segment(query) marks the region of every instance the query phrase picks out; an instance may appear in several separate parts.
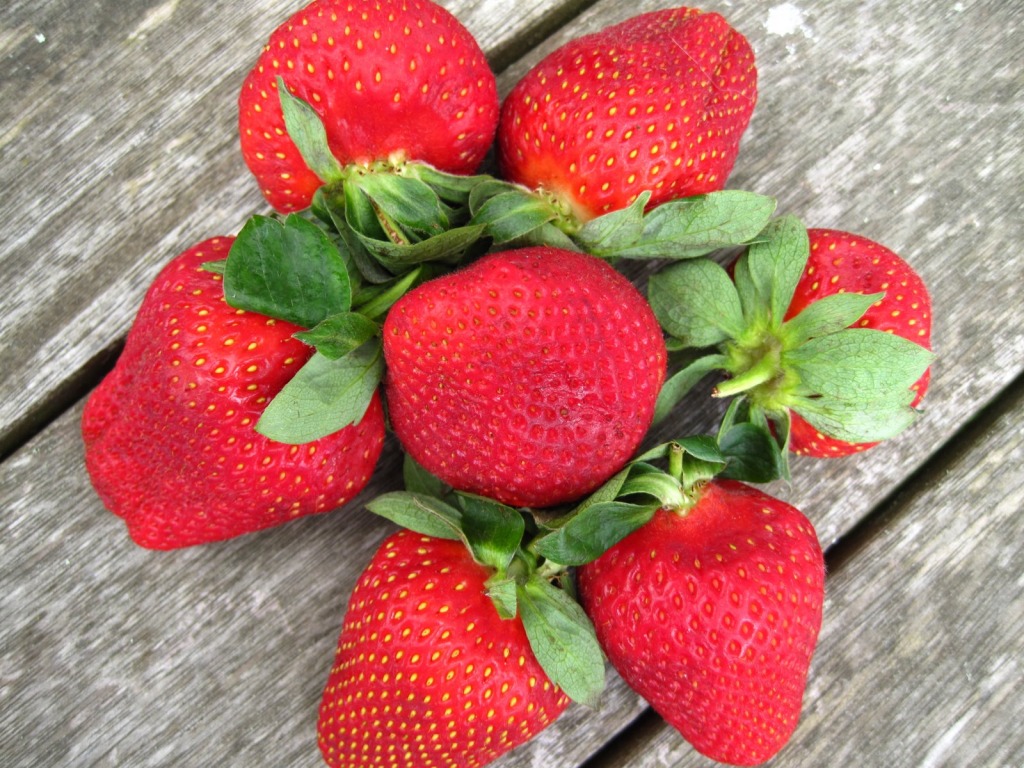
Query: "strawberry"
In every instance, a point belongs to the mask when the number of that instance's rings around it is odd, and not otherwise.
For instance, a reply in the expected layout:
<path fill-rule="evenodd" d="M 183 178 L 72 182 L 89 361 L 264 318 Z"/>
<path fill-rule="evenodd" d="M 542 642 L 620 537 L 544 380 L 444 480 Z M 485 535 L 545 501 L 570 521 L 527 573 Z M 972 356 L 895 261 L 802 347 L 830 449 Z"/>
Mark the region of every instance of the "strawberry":
<path fill-rule="evenodd" d="M 856 327 L 871 328 L 897 335 L 930 349 L 931 331 L 931 303 L 929 293 L 920 275 L 903 259 L 885 246 L 851 233 L 828 229 L 809 229 L 810 256 L 786 314 L 787 321 L 824 297 L 846 292 L 868 294 L 885 292 L 857 321 Z M 875 446 L 877 442 L 849 442 L 824 435 L 795 412 L 791 421 L 790 449 L 796 453 L 819 457 L 845 456 Z M 911 387 L 915 394 L 911 406 L 917 407 L 927 391 L 930 375 L 929 367 Z"/>
<path fill-rule="evenodd" d="M 282 213 L 307 208 L 324 180 L 308 164 L 286 129 L 276 78 L 281 77 L 291 93 L 308 103 L 321 119 L 330 151 L 342 166 L 418 161 L 451 173 L 469 173 L 477 167 L 489 149 L 497 123 L 498 103 L 495 79 L 477 42 L 453 15 L 429 0 L 314 0 L 274 30 L 239 94 L 239 126 L 243 156 L 269 203 Z"/>
<path fill-rule="evenodd" d="M 630 205 L 645 189 L 653 193 L 647 205 L 722 189 L 734 165 L 742 135 L 748 125 L 757 97 L 757 75 L 753 52 L 747 40 L 721 16 L 687 7 L 649 12 L 568 43 L 547 56 L 517 83 L 503 102 L 497 137 L 500 166 L 506 179 L 548 192 L 580 222 Z"/>
<path fill-rule="evenodd" d="M 651 520 L 577 571 L 581 603 L 593 622 L 601 646 L 619 675 L 702 754 L 725 763 L 750 766 L 768 760 L 784 746 L 797 725 L 808 670 L 822 621 L 824 561 L 812 524 L 795 508 L 748 485 L 730 480 L 714 479 L 694 487 L 690 504 L 680 509 L 659 508 Z"/>
<path fill-rule="evenodd" d="M 647 294 L 672 347 L 708 350 L 668 380 L 658 404 L 657 415 L 662 416 L 704 375 L 717 368 L 728 375 L 714 390 L 717 397 L 740 397 L 730 414 L 740 422 L 770 426 L 784 449 L 815 456 L 843 456 L 894 437 L 914 421 L 930 375 L 930 302 L 924 282 L 904 260 L 885 247 L 858 236 L 832 230 L 808 229 L 792 216 L 773 220 L 729 269 L 703 257 L 671 265 L 651 278 Z"/>
<path fill-rule="evenodd" d="M 594 257 L 550 247 L 533 247 L 491 254 L 462 270 L 423 284 L 395 303 L 384 322 L 385 386 L 392 428 L 408 453 L 421 465 L 454 488 L 486 496 L 513 506 L 549 506 L 582 496 L 614 474 L 632 455 L 652 421 L 654 403 L 665 375 L 666 353 L 663 338 L 648 304 L 632 284 L 606 263 Z"/>
<path fill-rule="evenodd" d="M 253 428 L 268 403 L 314 352 L 292 336 L 298 326 L 230 307 L 225 301 L 221 275 L 204 270 L 203 264 L 226 256 L 234 238 L 222 237 L 201 242 L 175 258 L 160 272 L 143 301 L 116 366 L 87 400 L 82 421 L 86 465 L 94 487 L 106 506 L 126 522 L 130 536 L 144 548 L 169 549 L 225 539 L 286 522 L 297 517 L 331 510 L 347 502 L 367 483 L 384 443 L 384 425 L 380 396 L 374 396 L 361 422 L 306 445 L 290 445 L 269 440 Z"/>
<path fill-rule="evenodd" d="M 401 531 L 386 539 L 360 577 L 349 601 L 334 661 L 321 702 L 317 738 L 326 763 L 335 768 L 368 768 L 375 765 L 407 768 L 482 767 L 537 734 L 558 718 L 570 699 L 548 679 L 535 658 L 520 618 L 502 620 L 486 592 L 490 570 L 474 561 L 462 543 Z"/>

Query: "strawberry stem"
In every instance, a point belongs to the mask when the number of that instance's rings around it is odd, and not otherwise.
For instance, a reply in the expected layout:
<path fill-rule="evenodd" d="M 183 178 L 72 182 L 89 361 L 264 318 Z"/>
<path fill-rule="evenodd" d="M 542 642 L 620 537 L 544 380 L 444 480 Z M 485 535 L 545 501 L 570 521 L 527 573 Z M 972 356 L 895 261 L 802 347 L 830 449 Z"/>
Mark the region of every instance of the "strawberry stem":
<path fill-rule="evenodd" d="M 781 372 L 781 368 L 777 353 L 773 354 L 769 352 L 762 357 L 753 365 L 744 371 L 716 386 L 712 393 L 713 397 L 731 397 L 748 391 L 771 381 L 779 376 Z"/>

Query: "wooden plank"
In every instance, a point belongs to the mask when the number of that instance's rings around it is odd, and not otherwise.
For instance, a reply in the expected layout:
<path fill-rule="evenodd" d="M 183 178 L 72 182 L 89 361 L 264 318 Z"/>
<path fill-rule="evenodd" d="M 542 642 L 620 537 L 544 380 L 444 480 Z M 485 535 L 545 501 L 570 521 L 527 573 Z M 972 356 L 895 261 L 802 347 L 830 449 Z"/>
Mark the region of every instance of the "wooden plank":
<path fill-rule="evenodd" d="M 388 528 L 361 509 L 358 502 L 397 483 L 397 460 L 391 444 L 374 487 L 347 511 L 213 547 L 158 556 L 134 548 L 91 493 L 81 466 L 74 409 L 1 466 L 0 659 L 0 764 L 317 764 L 311 726 L 347 594 L 363 562 Z M 842 463 L 798 462 L 795 486 L 784 494 L 809 512 L 827 543 L 848 530 L 1021 369 L 1024 341 L 1009 318 L 1019 304 L 1020 242 L 1024 228 L 1015 208 L 1021 177 L 1021 53 L 1012 4 L 981 2 L 938 16 L 925 0 L 896 4 L 843 1 L 805 11 L 790 34 L 783 3 L 715 4 L 754 40 L 761 61 L 762 97 L 732 185 L 778 195 L 784 209 L 817 224 L 855 229 L 903 251 L 933 286 L 941 354 L 924 421 L 895 443 Z M 239 7 L 181 1 L 176 4 L 106 3 L 95 18 L 84 5 L 64 20 L 56 5 L 18 3 L 4 9 L 0 49 L 25 63 L 11 112 L 0 112 L 0 180 L 11 193 L 0 215 L 6 316 L 0 333 L 0 426 L 16 424 L 123 334 L 151 274 L 177 249 L 214 231 L 234 230 L 244 214 L 263 205 L 234 151 L 232 100 L 246 60 L 265 37 L 270 1 Z M 577 765 L 641 710 L 615 677 L 599 713 L 573 708 L 553 728 L 502 764 Z M 651 440 L 709 428 L 713 411 L 699 401 L 653 435 Z M 654 4 L 597 4 L 570 34 Z M 51 144 L 68 135 L 74 161 L 55 166 L 29 139 Z M 67 61 L 81 61 L 85 75 L 72 78 L 60 68 Z M 203 75 L 191 90 L 172 87 L 188 73 Z M 188 44 L 190 62 L 175 61 L 171 52 Z M 517 73 L 513 68 L 501 80 L 506 91 Z M 111 86 L 109 72 L 127 73 Z M 133 42 L 125 30 L 143 29 Z"/>
<path fill-rule="evenodd" d="M 0 325 L 0 456 L 5 454 L 88 387 L 90 373 L 108 357 L 128 327 L 149 281 L 171 256 L 209 236 L 236 232 L 249 214 L 268 210 L 238 151 L 236 101 L 241 82 L 273 28 L 303 3 L 275 0 L 209 3 L 198 0 L 102 0 L 87 4 L 15 0 L 0 7 L 0 55 L 13 65 L 5 68 L 0 115 L 0 186 L 6 195 L 0 211 L 0 278 L 4 285 L 4 316 Z M 487 50 L 505 58 L 559 21 L 585 0 L 540 0 L 512 5 L 498 0 L 447 0 L 442 4 L 459 17 Z"/>
<path fill-rule="evenodd" d="M 870 529 L 828 579 L 823 632 L 812 668 L 802 721 L 789 745 L 772 761 L 772 766 L 847 765 L 880 766 L 1024 766 L 1024 736 L 1018 719 L 1024 708 L 1024 674 L 1021 652 L 1024 629 L 1024 548 L 1024 432 L 1024 385 L 1018 384 L 1001 414 L 936 476 L 921 477 Z M 641 735 L 595 761 L 589 768 L 685 768 L 715 765 L 694 752 L 672 728 L 648 718 Z"/>
<path fill-rule="evenodd" d="M 0 723 L 0 764 L 6 768 L 69 765 L 304 765 L 320 764 L 315 732 L 317 705 L 329 671 L 347 599 L 363 566 L 393 526 L 362 508 L 370 497 L 394 487 L 401 470 L 395 445 L 387 446 L 374 486 L 341 511 L 225 543 L 165 553 L 145 551 L 130 542 L 119 519 L 104 510 L 92 492 L 83 468 L 76 407 L 0 466 Z M 609 671 L 612 683 L 599 714 L 575 705 L 548 732 L 495 766 L 521 766 L 533 760 L 566 767 L 580 764 L 644 708 L 640 701 Z"/>
<path fill-rule="evenodd" d="M 829 3 L 781 2 L 705 2 L 700 7 L 722 13 L 750 39 L 757 54 L 760 96 L 729 185 L 778 197 L 780 213 L 796 214 L 809 225 L 849 230 L 881 242 L 902 255 L 921 273 L 932 293 L 937 359 L 923 419 L 899 438 L 866 454 L 841 461 L 796 460 L 793 485 L 774 489 L 809 514 L 826 545 L 837 539 L 948 437 L 1024 369 L 1024 335 L 1007 316 L 1021 316 L 1024 257 L 1016 244 L 1024 237 L 1024 219 L 1018 213 L 1019 192 L 1024 186 L 1024 74 L 1012 63 L 1024 60 L 1020 8 L 999 0 L 949 5 L 938 11 L 932 0 L 838 0 Z M 656 0 L 627 3 L 599 2 L 504 73 L 501 81 L 507 89 L 527 68 L 568 39 L 637 13 L 670 5 Z M 652 442 L 714 427 L 719 413 L 709 401 L 695 396 L 652 435 Z M 646 268 L 628 268 L 641 282 Z"/>

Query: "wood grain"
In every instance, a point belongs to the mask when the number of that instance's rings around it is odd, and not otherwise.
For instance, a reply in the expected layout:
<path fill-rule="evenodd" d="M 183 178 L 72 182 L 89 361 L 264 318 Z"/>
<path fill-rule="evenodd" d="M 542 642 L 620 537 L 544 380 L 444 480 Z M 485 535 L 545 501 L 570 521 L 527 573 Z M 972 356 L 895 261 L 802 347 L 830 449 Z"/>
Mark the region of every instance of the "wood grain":
<path fill-rule="evenodd" d="M 810 675 L 803 718 L 790 744 L 770 764 L 779 768 L 826 765 L 891 766 L 1024 766 L 1024 734 L 1019 727 L 1019 713 L 1024 710 L 1024 670 L 1021 653 L 1024 630 L 1024 549 L 1024 432 L 1024 382 L 1017 384 L 1000 415 L 943 467 L 941 477 L 925 476 L 894 501 L 827 581 L 823 629 Z M 624 748 L 611 750 L 588 768 L 694 768 L 717 765 L 697 754 L 673 729 L 657 721 Z"/>
<path fill-rule="evenodd" d="M 241 159 L 236 128 L 238 87 L 272 29 L 302 4 L 277 0 L 213 3 L 196 0 L 101 0 L 86 4 L 14 0 L 0 8 L 0 56 L 14 65 L 4 71 L 4 98 L 0 103 L 0 272 L 5 290 L 0 344 L 0 456 L 22 441 L 88 387 L 87 378 L 67 391 L 77 372 L 95 370 L 122 338 L 152 277 L 170 257 L 206 237 L 237 232 L 248 216 L 268 208 Z M 580 0 L 546 0 L 512 5 L 498 0 L 448 0 L 443 5 L 463 21 L 487 52 L 507 51 L 529 43 L 582 4 Z"/>
<path fill-rule="evenodd" d="M 160 555 L 137 549 L 95 497 L 83 470 L 77 424 L 81 402 L 43 428 L 87 387 L 91 371 L 116 348 L 152 275 L 172 255 L 201 237 L 237 230 L 246 215 L 266 207 L 240 161 L 234 131 L 236 88 L 269 29 L 296 4 L 121 0 L 78 4 L 16 0 L 0 9 L 0 50 L 9 64 L 0 105 L 0 275 L 5 289 L 0 327 L 0 455 L 40 431 L 0 467 L 0 765 L 319 765 L 312 724 L 346 600 L 357 574 L 390 527 L 361 508 L 363 501 L 399 483 L 397 447 L 390 442 L 372 487 L 343 511 L 220 545 Z M 851 229 L 895 248 L 921 271 L 933 291 L 938 359 L 924 419 L 893 443 L 840 462 L 797 461 L 793 486 L 774 489 L 809 513 L 827 546 L 849 532 L 1022 372 L 1024 336 L 1019 332 L 1024 224 L 1018 212 L 1024 142 L 1024 43 L 1016 4 L 991 0 L 957 3 L 830 2 L 709 2 L 749 36 L 759 56 L 761 98 L 730 186 L 771 194 L 810 224 Z M 962 648 L 980 641 L 978 656 L 961 674 L 983 681 L 955 712 L 922 717 L 917 737 L 905 717 L 897 734 L 926 753 L 948 743 L 953 759 L 934 751 L 935 765 L 1020 763 L 1020 749 L 994 705 L 1017 703 L 1008 630 L 1021 627 L 1018 598 L 984 602 L 980 621 L 948 636 L 936 632 L 937 613 L 895 589 L 885 593 L 898 613 L 870 603 L 901 565 L 911 570 L 916 591 L 956 610 L 994 574 L 980 559 L 987 552 L 1020 573 L 1019 560 L 994 535 L 1021 537 L 1013 514 L 971 526 L 956 506 L 1005 510 L 1020 502 L 1020 442 L 978 451 L 978 469 L 962 468 L 905 507 L 923 537 L 880 542 L 838 574 L 823 640 L 796 753 L 815 756 L 806 765 L 830 764 L 834 737 L 859 765 L 858 729 L 889 727 L 874 711 L 895 713 L 857 665 L 896 681 L 898 693 L 928 690 L 930 668 L 944 685 L 955 681 Z M 670 2 L 597 2 L 557 34 L 552 28 L 588 2 L 445 1 L 499 61 L 523 58 L 500 76 L 503 92 L 539 57 L 568 37 Z M 642 703 L 610 673 L 610 689 L 596 714 L 575 706 L 546 733 L 496 766 L 580 765 L 643 711 Z M 718 407 L 699 395 L 650 435 L 650 443 L 713 427 Z M 665 734 L 658 732 L 620 766 L 666 766 L 692 758 Z M 911 631 L 940 638 L 925 667 L 895 641 Z M 895 755 L 896 744 L 872 741 L 873 756 Z M 948 539 L 949 518 L 964 537 L 984 532 L 986 539 Z M 631 267 L 628 272 L 642 284 L 646 269 Z"/>

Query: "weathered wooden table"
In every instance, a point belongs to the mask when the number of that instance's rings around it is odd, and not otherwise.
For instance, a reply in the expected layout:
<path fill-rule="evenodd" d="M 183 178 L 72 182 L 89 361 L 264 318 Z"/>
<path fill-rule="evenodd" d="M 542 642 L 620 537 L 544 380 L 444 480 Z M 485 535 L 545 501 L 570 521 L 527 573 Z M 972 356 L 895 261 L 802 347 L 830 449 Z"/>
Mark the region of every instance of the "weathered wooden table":
<path fill-rule="evenodd" d="M 397 446 L 389 442 L 373 486 L 345 510 L 227 543 L 162 554 L 138 549 L 94 496 L 83 469 L 78 424 L 84 397 L 111 364 L 149 280 L 169 257 L 201 238 L 236 231 L 248 214 L 266 209 L 237 152 L 235 98 L 243 76 L 270 30 L 298 7 L 296 2 L 167 0 L 7 0 L 0 12 L 0 259 L 0 456 L 0 766 L 317 766 L 314 717 L 348 594 L 356 576 L 391 525 L 363 510 L 361 502 L 399 483 Z M 920 270 L 934 294 L 936 363 L 925 417 L 894 442 L 843 462 L 796 461 L 793 484 L 774 489 L 810 515 L 827 549 L 830 571 L 824 628 L 799 729 L 776 766 L 1023 766 L 1024 689 L 1024 337 L 1022 333 L 1024 145 L 1024 7 L 1019 0 L 711 1 L 702 7 L 721 12 L 749 37 L 758 55 L 762 95 L 729 186 L 771 194 L 810 225 L 848 229 L 888 244 Z M 693 766 L 706 764 L 610 672 L 608 690 L 597 712 L 574 706 L 546 733 L 501 761 L 500 766 Z M 445 0 L 487 49 L 504 91 L 541 55 L 566 39 L 668 2 Z M 716 415 L 696 408 L 659 427 L 651 441 L 711 429 Z"/>

